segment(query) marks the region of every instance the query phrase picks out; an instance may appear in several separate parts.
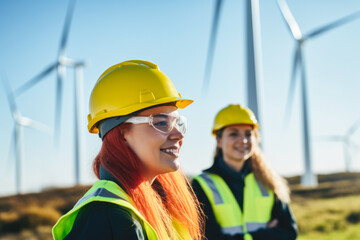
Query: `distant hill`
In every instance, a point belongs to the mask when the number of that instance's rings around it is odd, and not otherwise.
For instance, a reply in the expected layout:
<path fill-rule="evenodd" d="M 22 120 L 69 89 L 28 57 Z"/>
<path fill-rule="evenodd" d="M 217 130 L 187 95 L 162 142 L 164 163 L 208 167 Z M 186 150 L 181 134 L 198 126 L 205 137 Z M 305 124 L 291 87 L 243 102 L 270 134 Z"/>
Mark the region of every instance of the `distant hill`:
<path fill-rule="evenodd" d="M 51 189 L 38 193 L 9 196 L 0 198 L 0 240 L 5 240 L 26 239 L 30 240 L 35 239 L 52 239 L 51 234 L 51 228 L 55 223 L 59 217 L 71 209 L 74 205 L 91 186 L 76 186 L 69 188 L 63 188 Z M 314 188 L 305 188 L 300 185 L 300 176 L 287 178 L 292 191 L 292 196 L 293 204 L 302 203 L 314 199 L 325 199 L 349 196 L 360 196 L 360 173 L 333 173 L 335 174 L 318 175 L 319 185 Z"/>
<path fill-rule="evenodd" d="M 305 198 L 319 199 L 320 198 L 332 198 L 336 197 L 354 195 L 360 195 L 360 172 L 342 172 L 340 173 L 326 174 L 322 174 L 318 175 L 318 186 L 314 188 L 305 188 L 300 185 L 300 177 L 298 176 L 287 178 L 289 184 L 292 192 L 292 198 L 295 203 L 298 199 Z"/>

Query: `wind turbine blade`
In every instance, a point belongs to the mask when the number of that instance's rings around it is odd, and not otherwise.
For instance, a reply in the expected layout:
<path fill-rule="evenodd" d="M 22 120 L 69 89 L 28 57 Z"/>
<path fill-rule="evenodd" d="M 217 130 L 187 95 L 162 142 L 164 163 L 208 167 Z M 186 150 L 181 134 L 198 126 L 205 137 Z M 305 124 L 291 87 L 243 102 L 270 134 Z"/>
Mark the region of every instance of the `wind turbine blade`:
<path fill-rule="evenodd" d="M 354 20 L 360 17 L 360 11 L 358 11 L 356 12 L 344 17 L 330 23 L 317 29 L 313 31 L 308 34 L 306 34 L 304 38 L 306 39 L 315 37 L 316 36 L 326 32 L 334 28 L 341 26 Z"/>
<path fill-rule="evenodd" d="M 351 126 L 348 130 L 345 135 L 348 137 L 349 137 L 355 133 L 356 131 L 360 126 L 360 119 L 358 120 L 352 125 Z"/>
<path fill-rule="evenodd" d="M 217 0 L 214 12 L 212 25 L 210 38 L 209 43 L 207 56 L 205 70 L 203 84 L 203 92 L 204 94 L 207 90 L 209 85 L 211 74 L 212 67 L 216 40 L 218 28 L 220 15 L 223 0 Z"/>
<path fill-rule="evenodd" d="M 343 148 L 344 154 L 345 166 L 345 170 L 346 172 L 350 172 L 351 168 L 351 155 L 350 151 L 351 151 L 349 144 L 346 142 L 344 142 Z"/>
<path fill-rule="evenodd" d="M 278 5 L 282 14 L 283 18 L 287 24 L 288 27 L 291 33 L 296 40 L 300 40 L 302 38 L 302 34 L 298 24 L 297 23 L 290 10 L 286 2 L 286 0 L 278 0 Z"/>
<path fill-rule="evenodd" d="M 58 63 L 56 62 L 49 66 L 40 73 L 33 78 L 29 80 L 29 81 L 22 85 L 14 91 L 14 94 L 17 96 L 21 94 L 41 81 L 50 73 L 57 67 Z"/>
<path fill-rule="evenodd" d="M 14 117 L 15 113 L 16 115 L 17 109 L 17 108 L 14 96 L 12 92 L 8 80 L 7 82 L 7 78 L 3 76 L 2 79 L 2 83 L 9 103 L 10 109 Z"/>
<path fill-rule="evenodd" d="M 297 42 L 298 46 L 296 48 L 294 55 L 293 65 L 292 68 L 291 78 L 289 87 L 288 94 L 285 111 L 284 122 L 285 127 L 288 123 L 290 118 L 292 105 L 293 103 L 294 95 L 296 84 L 296 76 L 298 69 L 300 57 L 300 50 L 301 52 L 300 46 L 300 42 Z"/>
<path fill-rule="evenodd" d="M 63 30 L 62 36 L 59 48 L 59 58 L 60 58 L 65 55 L 65 51 L 70 28 L 73 14 L 75 6 L 75 0 L 70 0 L 69 3 L 67 11 L 64 25 Z"/>
<path fill-rule="evenodd" d="M 21 117 L 19 120 L 19 124 L 23 126 L 28 127 L 39 130 L 46 133 L 50 134 L 52 133 L 52 129 L 46 125 L 42 123 L 36 121 L 26 117 Z"/>

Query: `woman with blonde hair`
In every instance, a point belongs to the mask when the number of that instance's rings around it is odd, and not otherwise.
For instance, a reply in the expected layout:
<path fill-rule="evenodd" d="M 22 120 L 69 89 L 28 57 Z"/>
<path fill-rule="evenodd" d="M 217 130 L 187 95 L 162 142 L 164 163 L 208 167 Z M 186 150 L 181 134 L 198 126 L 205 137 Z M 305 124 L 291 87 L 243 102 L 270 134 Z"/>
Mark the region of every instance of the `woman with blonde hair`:
<path fill-rule="evenodd" d="M 263 158 L 259 144 L 258 123 L 255 116 L 251 110 L 240 105 L 230 105 L 219 111 L 215 119 L 212 133 L 216 137 L 217 145 L 213 165 L 198 176 L 194 178 L 192 185 L 206 215 L 205 228 L 205 237 L 209 240 L 243 240 L 292 240 L 297 238 L 297 226 L 288 204 L 290 202 L 289 191 L 286 181 L 272 170 Z"/>
<path fill-rule="evenodd" d="M 159 70 L 158 66 L 148 61 L 132 60 L 117 64 L 109 68 L 101 75 L 92 91 L 90 98 L 90 113 L 88 117 L 88 128 L 90 133 L 98 133 L 103 142 L 100 152 L 94 160 L 93 167 L 95 174 L 99 179 L 68 213 L 61 217 L 53 229 L 53 239 L 96 239 L 109 240 L 121 239 L 180 240 L 201 239 L 201 223 L 202 217 L 198 202 L 186 178 L 179 168 L 178 158 L 186 129 L 186 118 L 179 115 L 177 108 L 186 108 L 193 100 L 183 99 L 167 76 Z"/>

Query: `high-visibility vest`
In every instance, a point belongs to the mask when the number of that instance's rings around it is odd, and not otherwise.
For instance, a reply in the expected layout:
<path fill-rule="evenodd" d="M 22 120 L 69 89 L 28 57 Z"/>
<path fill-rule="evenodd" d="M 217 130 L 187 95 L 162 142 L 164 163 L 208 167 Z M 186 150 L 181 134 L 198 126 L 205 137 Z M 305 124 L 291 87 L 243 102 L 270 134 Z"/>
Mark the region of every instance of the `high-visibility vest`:
<path fill-rule="evenodd" d="M 225 234 L 234 235 L 239 233 L 244 234 L 246 240 L 251 240 L 252 238 L 249 233 L 257 230 L 261 228 L 266 228 L 266 224 L 270 221 L 271 217 L 272 208 L 274 204 L 274 196 L 273 192 L 264 187 L 261 183 L 257 181 L 253 173 L 249 173 L 245 178 L 244 195 L 244 200 L 243 213 L 232 192 L 224 180 L 219 175 L 211 173 L 203 173 L 193 179 L 197 180 L 204 191 L 212 207 L 216 219 L 221 228 L 221 231 Z"/>
<path fill-rule="evenodd" d="M 61 240 L 65 238 L 70 232 L 72 228 L 75 221 L 77 215 L 80 209 L 87 204 L 94 201 L 99 201 L 113 203 L 128 209 L 133 216 L 140 221 L 140 223 L 145 231 L 147 236 L 147 239 L 152 240 L 157 240 L 159 239 L 154 229 L 137 210 L 133 207 L 131 198 L 127 195 L 125 191 L 112 181 L 102 180 L 98 180 L 88 191 L 76 204 L 74 208 L 60 218 L 53 228 L 52 232 L 54 240 Z M 191 238 L 187 230 L 179 223 L 174 222 L 174 227 L 179 231 L 177 231 L 179 238 L 177 239 L 189 240 Z"/>

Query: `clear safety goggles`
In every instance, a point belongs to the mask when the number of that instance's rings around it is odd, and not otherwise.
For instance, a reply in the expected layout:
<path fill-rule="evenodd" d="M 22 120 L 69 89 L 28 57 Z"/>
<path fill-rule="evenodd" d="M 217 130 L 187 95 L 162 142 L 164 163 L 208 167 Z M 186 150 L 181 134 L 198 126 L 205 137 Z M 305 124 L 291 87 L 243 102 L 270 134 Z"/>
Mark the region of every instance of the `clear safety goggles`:
<path fill-rule="evenodd" d="M 125 121 L 125 122 L 129 123 L 138 124 L 148 123 L 150 125 L 155 129 L 160 132 L 165 133 L 170 133 L 173 129 L 176 126 L 179 131 L 183 134 L 185 134 L 187 126 L 187 121 L 186 117 L 182 116 L 175 116 L 164 113 L 161 113 L 157 114 L 153 114 L 147 117 L 138 116 L 132 117 Z"/>

